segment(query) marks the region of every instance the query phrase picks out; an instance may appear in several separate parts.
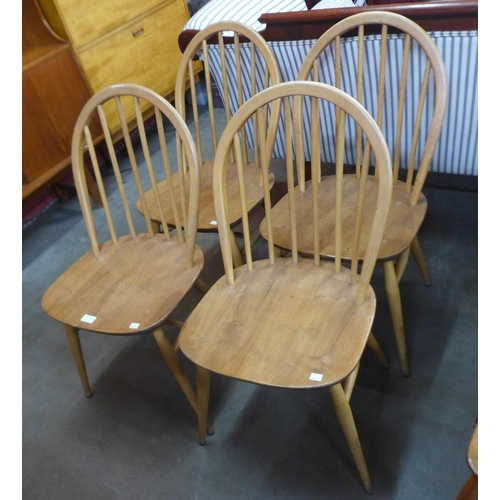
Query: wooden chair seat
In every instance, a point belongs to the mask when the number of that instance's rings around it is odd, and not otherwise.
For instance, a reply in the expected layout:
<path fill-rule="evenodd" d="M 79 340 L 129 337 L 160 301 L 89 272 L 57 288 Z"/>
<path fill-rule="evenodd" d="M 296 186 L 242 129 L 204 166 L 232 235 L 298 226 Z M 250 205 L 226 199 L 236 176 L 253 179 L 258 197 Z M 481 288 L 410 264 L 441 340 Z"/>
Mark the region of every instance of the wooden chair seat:
<path fill-rule="evenodd" d="M 385 286 L 402 372 L 406 377 L 411 373 L 399 286 L 411 252 L 426 284 L 430 286 L 430 278 L 417 234 L 423 220 L 427 205 L 422 190 L 442 127 L 447 101 L 446 71 L 440 52 L 430 36 L 416 23 L 401 15 L 389 12 L 363 12 L 347 17 L 327 30 L 315 43 L 304 59 L 296 80 L 323 82 L 345 91 L 365 107 L 376 120 L 388 144 L 392 144 L 393 198 L 381 248 L 377 260 L 383 265 Z M 322 178 L 321 170 L 324 163 L 335 163 L 335 175 L 345 175 L 344 166 L 355 166 L 356 175 L 362 185 L 362 171 L 370 178 L 372 171 L 364 169 L 368 165 L 374 170 L 376 179 L 378 167 L 355 127 L 346 127 L 345 137 L 336 136 L 330 129 L 334 125 L 325 117 L 323 130 L 310 129 L 304 125 L 310 112 L 307 106 L 297 101 L 293 112 L 298 116 L 294 159 L 297 171 L 298 188 L 293 191 L 299 199 L 306 190 L 306 161 L 311 163 L 311 171 L 316 171 L 320 201 L 318 212 L 315 216 L 311 213 L 303 215 L 305 221 L 298 229 L 298 253 L 309 256 L 316 243 L 321 256 L 331 258 L 335 255 L 345 263 L 352 259 L 352 249 L 344 244 L 338 246 L 331 216 L 325 216 L 326 207 L 333 207 L 337 204 L 335 191 L 323 200 L 323 194 L 335 178 Z M 396 54 L 397 67 L 400 77 L 398 86 L 393 86 L 385 79 L 389 53 Z M 354 235 L 355 217 L 351 216 L 356 202 L 353 197 L 342 218 L 343 231 Z M 356 63 L 347 53 L 341 42 L 343 37 L 357 33 L 358 40 Z M 313 218 L 328 231 L 323 242 L 314 242 L 305 236 L 312 235 Z M 292 247 L 286 226 L 272 243 L 279 248 L 291 251 Z M 302 139 L 301 134 L 313 136 L 323 135 L 322 142 L 313 147 L 308 146 L 308 140 Z M 377 85 L 377 101 L 371 103 L 363 89 Z M 386 103 L 387 94 L 398 95 L 398 108 L 390 108 Z M 419 102 L 410 102 L 408 88 L 419 89 Z M 377 52 L 377 63 L 372 67 L 367 64 L 366 54 Z M 288 213 L 288 192 L 279 206 Z M 423 118 L 423 109 L 433 110 L 427 122 Z M 411 132 L 403 135 L 403 123 L 409 123 Z M 287 216 L 281 217 L 276 206 L 273 217 L 285 221 Z M 338 121 L 339 113 L 330 109 L 329 115 Z M 368 192 L 366 203 L 373 204 L 373 193 Z M 366 241 L 365 229 L 367 225 L 362 225 L 361 241 Z M 372 192 L 375 182 L 368 182 L 367 190 Z M 263 235 L 267 237 L 266 223 L 262 223 Z M 372 33 L 380 33 L 380 40 L 375 41 Z M 367 243 L 361 243 L 359 259 Z M 401 51 L 392 43 L 399 39 Z M 353 191 L 358 191 L 353 180 Z"/>
<path fill-rule="evenodd" d="M 197 230 L 201 232 L 210 232 L 217 231 L 216 217 L 213 196 L 213 161 L 207 161 L 201 166 L 200 197 L 200 204 L 198 224 Z M 226 180 L 227 184 L 230 226 L 232 227 L 240 221 L 242 217 L 236 163 L 228 163 Z M 248 198 L 248 206 L 253 210 L 263 202 L 263 196 L 261 186 L 261 181 L 262 170 L 253 163 L 246 164 L 245 187 Z M 161 199 L 164 200 L 164 211 L 167 223 L 170 227 L 175 227 L 175 220 L 173 206 L 170 202 L 170 197 L 168 193 L 168 182 L 164 180 L 158 183 L 158 188 Z M 146 202 L 150 216 L 154 220 L 159 221 L 160 217 L 154 194 L 151 190 L 145 193 Z M 178 171 L 172 175 L 172 185 L 174 192 L 174 199 L 181 200 Z M 272 189 L 275 182 L 274 174 L 269 171 L 269 182 Z M 137 208 L 140 213 L 144 213 L 140 200 L 137 201 Z M 187 192 L 188 179 L 185 180 Z M 181 210 L 179 202 L 176 209 Z"/>
<path fill-rule="evenodd" d="M 221 130 L 218 130 L 212 84 L 213 79 L 219 88 L 224 105 L 225 124 L 244 102 L 261 90 L 280 82 L 280 76 L 277 62 L 267 43 L 258 32 L 244 24 L 232 21 L 222 21 L 207 26 L 194 37 L 184 51 L 177 73 L 175 93 L 175 107 L 185 120 L 189 97 L 194 121 L 193 125 L 201 175 L 199 220 L 197 230 L 203 232 L 216 232 L 218 228 L 214 205 L 212 176 L 213 162 Z M 251 190 L 247 200 L 246 210 L 250 213 L 263 203 L 262 189 L 255 189 L 262 185 L 262 171 L 268 171 L 270 165 L 262 165 L 257 162 L 260 157 L 257 129 L 249 127 L 248 136 L 244 135 L 244 163 L 249 175 L 245 180 L 245 187 Z M 239 201 L 239 188 L 234 157 L 230 157 L 228 168 L 228 195 L 230 227 L 237 226 L 242 219 L 242 210 Z M 174 219 L 168 184 L 170 180 L 166 179 L 158 184 L 161 202 L 167 218 L 167 225 L 171 226 Z M 149 191 L 145 193 L 147 206 L 152 208 L 148 215 L 157 225 L 159 231 L 160 220 L 153 191 Z M 207 94 L 200 102 L 200 95 L 196 90 L 196 68 L 200 69 L 200 62 L 203 69 L 205 89 Z M 234 266 L 238 268 L 243 262 L 243 254 L 236 241 L 238 233 L 231 235 L 234 251 Z M 249 68 L 243 62 L 242 45 L 248 46 L 251 54 Z M 269 118 L 271 129 L 277 129 L 279 116 L 272 112 Z M 179 192 L 179 173 L 172 173 L 172 187 Z M 188 170 L 181 158 L 177 163 L 177 172 L 181 170 L 186 175 Z M 209 53 L 208 44 L 217 41 L 217 54 Z M 200 115 L 208 111 L 208 123 L 202 123 Z M 136 206 L 139 212 L 145 214 L 142 203 L 139 199 Z M 274 176 L 270 174 L 269 190 L 274 186 Z M 201 145 L 206 141 L 209 145 L 206 151 Z"/>
<path fill-rule="evenodd" d="M 122 335 L 143 333 L 157 328 L 163 324 L 194 284 L 202 269 L 204 261 L 201 249 L 195 249 L 193 266 L 186 269 L 185 263 L 186 255 L 185 245 L 174 236 L 168 240 L 159 234 L 152 238 L 146 234 L 142 234 L 133 239 L 130 235 L 119 238 L 117 245 L 109 241 L 102 245 L 98 257 L 90 250 L 81 257 L 49 287 L 42 300 L 42 307 L 48 315 L 63 323 L 79 329 L 86 329 L 101 333 Z M 96 319 L 91 323 L 82 320 L 87 314 Z"/>
<path fill-rule="evenodd" d="M 343 268 L 341 273 L 335 273 L 335 266 L 331 261 L 318 268 L 310 259 L 300 259 L 296 265 L 291 259 L 277 259 L 273 266 L 268 260 L 256 261 L 251 272 L 245 266 L 235 269 L 235 285 L 228 285 L 224 276 L 213 286 L 184 325 L 179 340 L 181 350 L 199 365 L 211 371 L 230 377 L 263 385 L 286 388 L 313 388 L 329 386 L 345 379 L 357 365 L 365 347 L 375 312 L 376 301 L 373 289 L 369 289 L 366 300 L 361 304 L 356 304 L 355 297 L 357 289 L 350 284 L 350 270 Z M 318 374 L 322 380 L 316 380 L 314 374 Z"/>
<path fill-rule="evenodd" d="M 375 264 L 389 208 L 392 188 L 392 172 L 388 148 L 375 121 L 362 106 L 343 92 L 331 86 L 314 82 L 291 82 L 274 85 L 260 92 L 243 104 L 233 117 L 221 137 L 214 161 L 213 190 L 225 275 L 217 281 L 205 295 L 185 323 L 179 337 L 179 348 L 197 367 L 198 431 L 201 445 L 205 443 L 207 430 L 210 378 L 212 372 L 251 383 L 278 388 L 308 389 L 322 387 L 330 392 L 334 408 L 366 491 L 371 492 L 372 486 L 349 403 L 358 371 L 362 354 L 368 344 L 380 349 L 371 331 L 376 307 L 375 294 L 369 283 Z M 340 258 L 325 261 L 316 250 L 313 259 L 299 258 L 297 240 L 293 237 L 291 257 L 276 258 L 274 251 L 271 195 L 266 175 L 262 176 L 261 188 L 264 198 L 265 217 L 269 225 L 267 252 L 261 247 L 253 250 L 249 215 L 243 209 L 242 222 L 246 263 L 233 268 L 235 250 L 232 241 L 228 213 L 226 170 L 229 154 L 235 154 L 241 184 L 248 170 L 243 166 L 242 137 L 247 123 L 256 116 L 259 130 L 261 165 L 268 165 L 276 142 L 276 129 L 271 125 L 265 126 L 270 107 L 283 116 L 286 132 L 286 175 L 293 232 L 296 236 L 302 207 L 294 201 L 293 141 L 297 115 L 291 112 L 296 101 L 305 99 L 314 100 L 315 106 L 311 118 L 315 147 L 320 143 L 320 116 L 318 110 L 323 101 L 338 107 L 337 133 L 344 138 L 346 116 L 355 120 L 371 147 L 379 169 L 376 209 L 358 204 L 359 210 L 369 211 L 371 232 L 359 274 L 357 251 L 350 269 L 343 267 Z M 312 162 L 314 186 L 319 184 L 317 164 Z M 317 214 L 319 195 L 312 196 L 312 212 Z M 314 222 L 315 241 L 324 228 Z M 240 190 L 240 203 L 245 206 L 246 190 Z M 350 201 L 336 189 L 340 199 Z M 335 214 L 340 227 L 340 210 Z M 365 164 L 363 179 L 367 176 L 368 168 Z"/>
<path fill-rule="evenodd" d="M 85 394 L 89 398 L 92 393 L 86 369 L 80 338 L 80 329 L 102 334 L 123 335 L 152 334 L 164 359 L 194 411 L 198 413 L 196 397 L 186 373 L 180 362 L 176 349 L 162 329 L 166 322 L 177 327 L 183 324 L 169 317 L 193 287 L 204 293 L 199 277 L 204 261 L 202 252 L 196 244 L 196 229 L 199 199 L 199 165 L 194 141 L 186 124 L 179 113 L 160 95 L 142 86 L 131 84 L 118 84 L 103 89 L 92 97 L 82 109 L 74 129 L 72 145 L 72 163 L 76 189 L 91 248 L 57 279 L 42 297 L 42 306 L 47 314 L 63 324 L 68 341 Z M 154 163 L 161 163 L 166 176 L 171 174 L 164 123 L 171 124 L 177 135 L 176 149 L 177 157 L 185 156 L 191 174 L 175 223 L 176 232 L 159 234 L 146 211 L 145 217 L 134 220 L 131 212 L 137 193 L 142 201 L 147 188 L 157 193 L 157 182 Z M 90 156 L 103 206 L 103 218 L 97 222 L 91 206 L 84 170 L 86 155 Z M 94 144 L 96 140 L 88 126 L 92 121 L 98 126 L 97 137 L 103 136 L 111 166 L 99 165 Z M 124 139 L 126 154 L 117 154 L 109 122 L 117 116 L 120 122 L 120 136 Z M 125 111 L 130 103 L 133 110 L 138 133 L 137 144 L 133 143 Z M 156 133 L 146 133 L 144 113 L 154 113 Z M 122 172 L 130 169 L 135 186 L 126 190 Z M 166 225 L 159 197 L 155 197 L 160 220 Z M 152 147 L 160 147 L 161 153 L 153 163 Z M 105 175 L 100 169 L 108 169 L 111 175 Z M 133 205 L 128 196 L 134 196 Z"/>
<path fill-rule="evenodd" d="M 415 207 L 409 204 L 410 195 L 407 191 L 405 183 L 399 182 L 393 186 L 391 210 L 389 213 L 378 257 L 380 262 L 398 258 L 411 245 L 425 217 L 427 206 L 426 197 L 421 192 Z M 319 219 L 320 233 L 319 251 L 322 258 L 335 259 L 335 197 L 328 194 L 335 192 L 336 176 L 324 176 L 318 187 L 318 194 L 320 201 Z M 298 212 L 297 224 L 298 228 L 297 235 L 299 252 L 303 255 L 312 256 L 314 252 L 313 243 L 313 216 L 309 208 L 312 204 L 312 196 L 311 181 L 307 181 L 304 193 L 297 186 L 294 191 Z M 344 175 L 343 180 L 343 218 L 344 224 L 343 233 L 346 237 L 342 241 L 341 257 L 346 260 L 352 260 L 352 244 L 355 225 L 351 221 L 355 220 L 356 205 L 360 183 L 355 175 Z M 271 210 L 274 234 L 273 244 L 277 247 L 287 250 L 292 248 L 288 197 L 284 196 Z M 369 178 L 367 184 L 363 228 L 368 226 L 367 221 L 375 208 L 378 182 L 373 178 Z M 359 249 L 359 258 L 362 259 L 365 253 L 368 239 L 368 231 L 363 231 L 360 238 Z M 261 223 L 259 229 L 262 235 L 267 239 L 267 226 L 265 218 Z"/>

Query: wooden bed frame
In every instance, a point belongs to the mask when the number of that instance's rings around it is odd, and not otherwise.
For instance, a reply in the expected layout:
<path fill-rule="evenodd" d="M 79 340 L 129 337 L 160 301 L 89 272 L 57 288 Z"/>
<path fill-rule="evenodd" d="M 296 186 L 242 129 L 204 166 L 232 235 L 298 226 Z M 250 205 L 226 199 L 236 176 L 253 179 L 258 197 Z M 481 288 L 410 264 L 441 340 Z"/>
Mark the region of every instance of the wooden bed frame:
<path fill-rule="evenodd" d="M 427 31 L 441 30 L 439 31 L 478 30 L 478 1 L 462 0 L 460 1 L 428 2 L 418 2 L 394 4 L 382 4 L 363 7 L 344 9 L 334 9 L 274 14 L 263 14 L 259 20 L 267 25 L 265 30 L 261 33 L 267 41 L 282 40 L 315 39 L 320 36 L 329 28 L 344 18 L 359 12 L 383 10 L 397 13 L 409 18 L 416 22 Z"/>
<path fill-rule="evenodd" d="M 368 5 L 364 7 L 342 8 L 282 13 L 265 13 L 260 16 L 259 22 L 266 25 L 265 29 L 259 33 L 269 42 L 275 42 L 313 40 L 318 38 L 333 25 L 345 18 L 360 12 L 380 10 L 394 12 L 405 16 L 413 20 L 429 32 L 448 32 L 473 31 L 478 30 L 478 0 L 453 0 L 443 1 L 433 0 L 425 2 L 409 0 L 405 3 L 401 0 L 397 4 L 390 0 L 368 0 Z M 427 177 L 426 185 L 476 191 L 478 190 L 478 179 L 477 175 L 437 172 L 430 171 Z M 198 30 L 184 30 L 179 36 L 178 40 L 180 48 L 183 52 Z M 346 38 L 352 35 L 348 32 Z M 358 33 L 352 33 L 355 37 Z"/>
<path fill-rule="evenodd" d="M 258 20 L 267 26 L 260 34 L 268 41 L 280 41 L 314 39 L 318 38 L 330 27 L 346 17 L 359 12 L 383 10 L 398 13 L 415 21 L 427 31 L 437 30 L 441 31 L 478 30 L 478 0 L 460 0 L 420 2 L 416 1 L 396 3 L 385 0 L 368 0 L 371 5 L 346 9 L 331 9 L 281 13 L 270 13 L 262 14 Z M 179 34 L 178 43 L 183 52 L 198 30 L 184 30 Z"/>

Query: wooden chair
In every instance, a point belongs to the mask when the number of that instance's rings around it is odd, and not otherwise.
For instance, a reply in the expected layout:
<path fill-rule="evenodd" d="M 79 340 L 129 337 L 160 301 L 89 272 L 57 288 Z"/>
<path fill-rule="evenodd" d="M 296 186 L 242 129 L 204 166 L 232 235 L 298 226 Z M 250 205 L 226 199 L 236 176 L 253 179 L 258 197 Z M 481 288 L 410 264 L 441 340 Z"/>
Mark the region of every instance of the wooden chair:
<path fill-rule="evenodd" d="M 213 160 L 217 146 L 218 134 L 215 117 L 211 75 L 220 75 L 221 92 L 225 105 L 226 124 L 234 112 L 249 98 L 259 91 L 280 81 L 279 70 L 273 54 L 264 39 L 255 31 L 242 23 L 223 21 L 214 24 L 200 31 L 189 44 L 184 52 L 177 74 L 175 97 L 176 108 L 182 116 L 186 118 L 186 90 L 189 83 L 194 121 L 194 134 L 201 165 L 200 209 L 198 225 L 198 231 L 209 232 L 217 231 L 217 221 L 214 208 L 212 182 Z M 258 161 L 259 153 L 252 155 L 247 147 L 250 141 L 255 153 L 256 149 L 256 136 L 247 138 L 245 133 L 244 163 L 249 175 L 246 178 L 248 193 L 246 209 L 250 212 L 262 204 L 262 194 L 260 189 L 262 168 Z M 195 68 L 200 55 L 203 63 L 208 103 L 199 104 L 195 84 Z M 228 193 L 237 193 L 236 165 L 231 154 L 227 171 Z M 167 200 L 167 182 L 160 182 L 158 188 L 166 209 L 166 224 L 170 226 L 174 223 L 173 211 Z M 240 204 L 230 202 L 230 224 L 232 228 L 238 225 L 242 216 Z M 153 194 L 150 190 L 145 195 L 150 217 L 159 223 L 160 221 Z M 209 126 L 202 127 L 199 120 L 200 108 L 208 104 Z M 202 152 L 202 144 L 205 139 L 212 146 L 213 154 L 204 156 Z M 234 252 L 235 266 L 242 265 L 242 258 L 240 252 Z M 174 174 L 172 178 L 174 191 L 179 189 L 179 175 Z M 270 119 L 272 127 L 277 127 L 278 113 L 272 113 Z M 233 231 L 231 235 L 234 248 L 239 248 Z M 274 175 L 270 172 L 269 185 L 271 189 L 274 183 Z M 257 222 L 253 240 L 260 238 Z M 143 213 L 142 203 L 139 199 L 137 206 L 138 210 Z M 215 40 L 218 45 L 208 45 Z M 230 194 L 229 199 L 234 199 L 235 195 Z"/>
<path fill-rule="evenodd" d="M 43 310 L 50 316 L 63 324 L 86 396 L 90 398 L 91 392 L 79 337 L 79 330 L 88 330 L 102 334 L 133 335 L 152 333 L 164 358 L 193 408 L 197 413 L 197 404 L 194 391 L 179 360 L 176 350 L 162 330 L 162 326 L 169 321 L 172 313 L 195 283 L 203 267 L 204 261 L 202 252 L 196 244 L 196 231 L 199 197 L 199 167 L 195 144 L 188 128 L 174 108 L 164 99 L 154 92 L 138 85 L 123 84 L 111 86 L 95 94 L 84 107 L 75 126 L 72 143 L 72 164 L 77 192 L 91 244 L 91 248 L 57 279 L 42 297 Z M 181 211 L 176 218 L 176 234 L 156 234 L 147 213 L 142 217 L 130 208 L 131 197 L 135 203 L 137 192 L 142 199 L 146 188 L 151 188 L 156 193 L 158 212 L 162 212 L 156 179 L 160 175 L 170 177 L 164 122 L 169 123 L 183 147 L 189 166 L 188 184 L 189 192 L 184 194 Z M 92 211 L 84 170 L 85 147 L 89 150 L 104 208 L 105 221 L 96 219 Z M 97 114 L 112 163 L 112 175 L 103 175 L 98 164 L 89 125 Z M 118 115 L 128 155 L 116 153 L 108 124 L 110 118 Z M 124 108 L 132 103 L 141 144 L 134 144 L 128 129 Z M 153 107 L 158 135 L 145 128 L 142 109 Z M 158 163 L 162 163 L 165 171 L 155 172 L 149 142 L 157 137 L 159 141 Z M 124 183 L 124 175 L 129 175 L 131 183 Z M 138 150 L 142 146 L 143 161 Z M 182 226 L 188 228 L 183 235 Z"/>
<path fill-rule="evenodd" d="M 369 339 L 376 306 L 375 294 L 369 283 L 376 260 L 389 207 L 392 187 L 391 163 L 387 146 L 374 120 L 365 109 L 345 93 L 325 84 L 309 82 L 287 82 L 266 89 L 245 103 L 233 117 L 221 138 L 214 162 L 214 195 L 225 274 L 202 299 L 184 325 L 179 338 L 180 349 L 197 367 L 200 443 L 205 443 L 210 379 L 211 372 L 253 383 L 278 388 L 313 389 L 320 387 L 329 388 L 335 409 L 366 490 L 371 492 L 371 485 L 349 403 L 361 356 Z M 357 246 L 363 224 L 370 224 L 360 276 L 357 271 L 358 255 L 354 249 L 351 269 L 342 266 L 340 258 L 334 261 L 322 260 L 316 244 L 313 260 L 299 257 L 297 235 L 302 193 L 294 192 L 294 183 L 291 100 L 311 95 L 313 102 L 312 126 L 314 143 L 321 141 L 317 100 L 334 104 L 339 113 L 338 134 L 342 135 L 347 122 L 355 121 L 361 128 L 374 153 L 379 169 L 377 193 L 370 192 L 371 200 L 363 200 L 347 177 L 332 188 L 337 192 L 337 208 L 331 214 L 337 224 L 339 244 Z M 262 187 L 269 238 L 264 250 L 257 244 L 252 250 L 248 216 L 243 212 L 243 221 L 246 264 L 233 270 L 233 252 L 231 243 L 226 176 L 227 158 L 234 143 L 235 154 L 240 185 L 245 186 L 241 178 L 246 175 L 241 152 L 241 130 L 257 111 L 259 124 L 264 124 L 267 104 L 280 99 L 282 103 L 286 141 L 286 169 L 293 240 L 291 257 L 276 258 L 274 254 L 274 223 L 267 176 Z M 359 216 L 355 232 L 344 231 L 342 206 L 345 202 L 358 204 Z M 261 163 L 267 164 L 277 134 L 267 133 L 261 125 L 259 132 Z M 320 242 L 319 203 L 318 189 L 314 189 L 312 201 L 314 240 Z M 268 256 L 259 261 L 252 257 L 252 251 L 257 255 L 259 250 Z M 319 176 L 318 162 L 313 162 L 313 177 Z M 246 194 L 244 190 L 240 194 L 244 206 Z M 365 165 L 363 179 L 368 178 Z"/>
<path fill-rule="evenodd" d="M 447 87 L 444 63 L 438 50 L 429 35 L 414 22 L 400 15 L 387 12 L 368 12 L 351 16 L 339 22 L 319 38 L 305 59 L 298 75 L 298 80 L 325 81 L 339 88 L 349 87 L 350 92 L 363 106 L 363 85 L 378 85 L 378 100 L 373 113 L 381 130 L 385 124 L 388 130 L 394 132 L 394 136 L 385 135 L 386 142 L 393 145 L 393 194 L 390 214 L 377 261 L 383 265 L 385 285 L 403 374 L 408 376 L 410 371 L 404 327 L 399 285 L 411 250 L 427 285 L 431 283 L 417 234 L 427 211 L 427 201 L 422 189 L 443 123 L 447 98 Z M 333 175 L 318 178 L 319 187 L 305 180 L 304 144 L 299 143 L 297 153 L 298 185 L 295 193 L 311 193 L 312 189 L 318 189 L 321 204 L 335 205 L 335 199 L 330 195 L 332 186 L 336 181 Z M 352 259 L 351 249 L 337 246 L 333 219 L 328 219 L 328 210 L 319 212 L 319 222 L 326 236 L 319 244 L 319 251 L 322 257 L 333 259 L 338 254 L 345 262 Z M 403 33 L 404 42 L 399 60 L 401 74 L 399 90 L 385 84 L 386 64 L 389 50 L 396 51 L 394 36 L 389 34 L 389 30 Z M 284 222 L 288 217 L 288 200 L 285 196 L 274 208 L 273 215 L 276 227 L 283 222 L 274 236 L 274 243 L 278 248 L 291 250 L 291 227 Z M 351 167 L 353 181 L 360 178 L 363 151 L 359 132 L 353 129 L 349 135 L 352 163 L 348 166 L 343 158 L 337 170 Z M 379 69 L 365 68 L 366 45 L 373 42 L 373 36 L 365 36 L 365 31 L 370 32 L 374 25 L 381 26 Z M 298 252 L 304 255 L 312 255 L 314 243 L 310 222 L 312 215 L 304 213 L 298 229 Z M 357 32 L 357 66 L 352 66 L 352 57 L 346 59 L 346 67 L 342 63 L 346 55 L 340 38 L 348 32 L 351 36 Z M 399 92 L 398 109 L 385 109 L 384 95 Z M 421 123 L 423 106 L 433 107 L 434 111 L 431 123 Z M 402 137 L 403 120 L 411 131 L 411 139 L 405 152 L 402 146 L 406 137 Z M 408 103 L 409 87 L 420 96 L 417 103 Z M 375 177 L 370 175 L 367 185 L 367 190 L 378 189 Z M 260 228 L 263 236 L 267 237 L 267 223 L 262 220 Z M 399 168 L 402 158 L 407 158 L 408 164 L 405 170 Z M 321 146 L 336 149 L 332 138 L 330 144 Z M 411 116 L 412 105 L 415 116 Z M 322 161 L 316 156 L 316 162 Z"/>
<path fill-rule="evenodd" d="M 461 489 L 455 500 L 478 500 L 478 426 L 477 422 L 467 450 L 467 463 L 471 471 L 471 474 Z"/>

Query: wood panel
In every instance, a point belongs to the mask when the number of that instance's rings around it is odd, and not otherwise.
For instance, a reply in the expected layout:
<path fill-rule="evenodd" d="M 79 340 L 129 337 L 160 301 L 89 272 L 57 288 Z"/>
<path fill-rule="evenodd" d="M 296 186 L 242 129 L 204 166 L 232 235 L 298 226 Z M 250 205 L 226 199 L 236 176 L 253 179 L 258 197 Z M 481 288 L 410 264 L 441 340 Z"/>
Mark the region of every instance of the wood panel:
<path fill-rule="evenodd" d="M 143 0 L 139 2 L 135 0 L 112 0 L 100 1 L 78 0 L 39 0 L 51 24 L 62 24 L 69 39 L 74 46 L 79 48 L 132 20 L 148 10 L 162 4 L 165 0 Z"/>
<path fill-rule="evenodd" d="M 425 2 L 402 4 L 383 4 L 347 9 L 337 9 L 271 14 L 263 14 L 258 20 L 267 26 L 262 34 L 266 40 L 290 40 L 313 39 L 319 38 L 325 31 L 342 19 L 359 12 L 370 11 L 386 11 L 398 13 L 407 17 L 418 23 L 425 31 L 440 30 L 449 31 L 478 29 L 478 1 L 462 0 L 460 1 Z"/>
<path fill-rule="evenodd" d="M 76 120 L 81 109 L 90 96 L 77 66 L 74 60 L 69 46 L 65 46 L 43 62 L 35 65 L 23 72 L 23 108 L 22 112 L 23 124 L 22 130 L 23 134 L 22 152 L 23 156 L 23 184 L 32 181 L 57 164 L 66 159 L 68 165 L 71 152 L 71 137 Z"/>
<path fill-rule="evenodd" d="M 306 40 L 318 38 L 333 25 L 350 15 L 369 10 L 395 12 L 410 18 L 428 31 L 437 30 L 449 31 L 460 30 L 478 30 L 478 0 L 456 0 L 456 1 L 428 2 L 413 2 L 406 4 L 389 4 L 371 5 L 363 7 L 355 7 L 347 9 L 334 9 L 278 13 L 264 13 L 258 20 L 267 26 L 260 34 L 268 41 Z M 179 45 L 183 52 L 190 41 L 196 34 L 198 30 L 185 30 L 179 36 Z"/>
<path fill-rule="evenodd" d="M 100 43 L 79 54 L 84 72 L 94 93 L 109 85 L 119 83 L 133 83 L 145 86 L 163 95 L 172 94 L 175 88 L 176 69 L 182 56 L 173 33 L 179 32 L 184 24 L 184 6 L 182 2 L 176 2 L 167 4 L 149 16 L 135 23 L 131 24 L 111 37 L 105 39 Z M 125 109 L 126 115 L 130 120 L 133 116 L 132 105 Z M 117 117 L 109 120 L 113 127 L 118 125 Z"/>
<path fill-rule="evenodd" d="M 80 111 L 89 98 L 90 94 L 69 44 L 57 36 L 47 24 L 37 2 L 33 0 L 23 0 L 22 7 L 23 34 L 22 57 L 23 64 L 22 123 L 22 200 L 26 200 L 42 189 L 48 187 L 69 170 L 70 162 L 72 132 Z"/>

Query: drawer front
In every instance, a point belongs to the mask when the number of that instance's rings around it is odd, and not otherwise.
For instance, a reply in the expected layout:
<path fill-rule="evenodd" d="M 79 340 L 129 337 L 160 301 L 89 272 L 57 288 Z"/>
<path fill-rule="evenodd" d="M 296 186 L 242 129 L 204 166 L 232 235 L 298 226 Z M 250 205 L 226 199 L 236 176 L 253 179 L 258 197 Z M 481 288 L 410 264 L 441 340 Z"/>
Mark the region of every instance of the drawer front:
<path fill-rule="evenodd" d="M 160 0 L 53 0 L 56 4 L 67 33 L 71 41 L 76 48 L 80 47 L 113 30 L 130 21 L 151 9 L 163 3 L 169 3 L 169 1 Z M 186 0 L 169 0 L 176 3 L 184 4 Z"/>
<path fill-rule="evenodd" d="M 91 88 L 94 93 L 111 84 L 124 83 L 136 83 L 152 89 L 162 95 L 166 95 L 174 90 L 177 69 L 182 55 L 177 42 L 178 36 L 186 21 L 185 2 L 171 3 L 138 22 L 131 25 L 96 45 L 78 54 L 81 64 Z M 127 117 L 132 116 L 132 109 L 127 112 Z"/>

